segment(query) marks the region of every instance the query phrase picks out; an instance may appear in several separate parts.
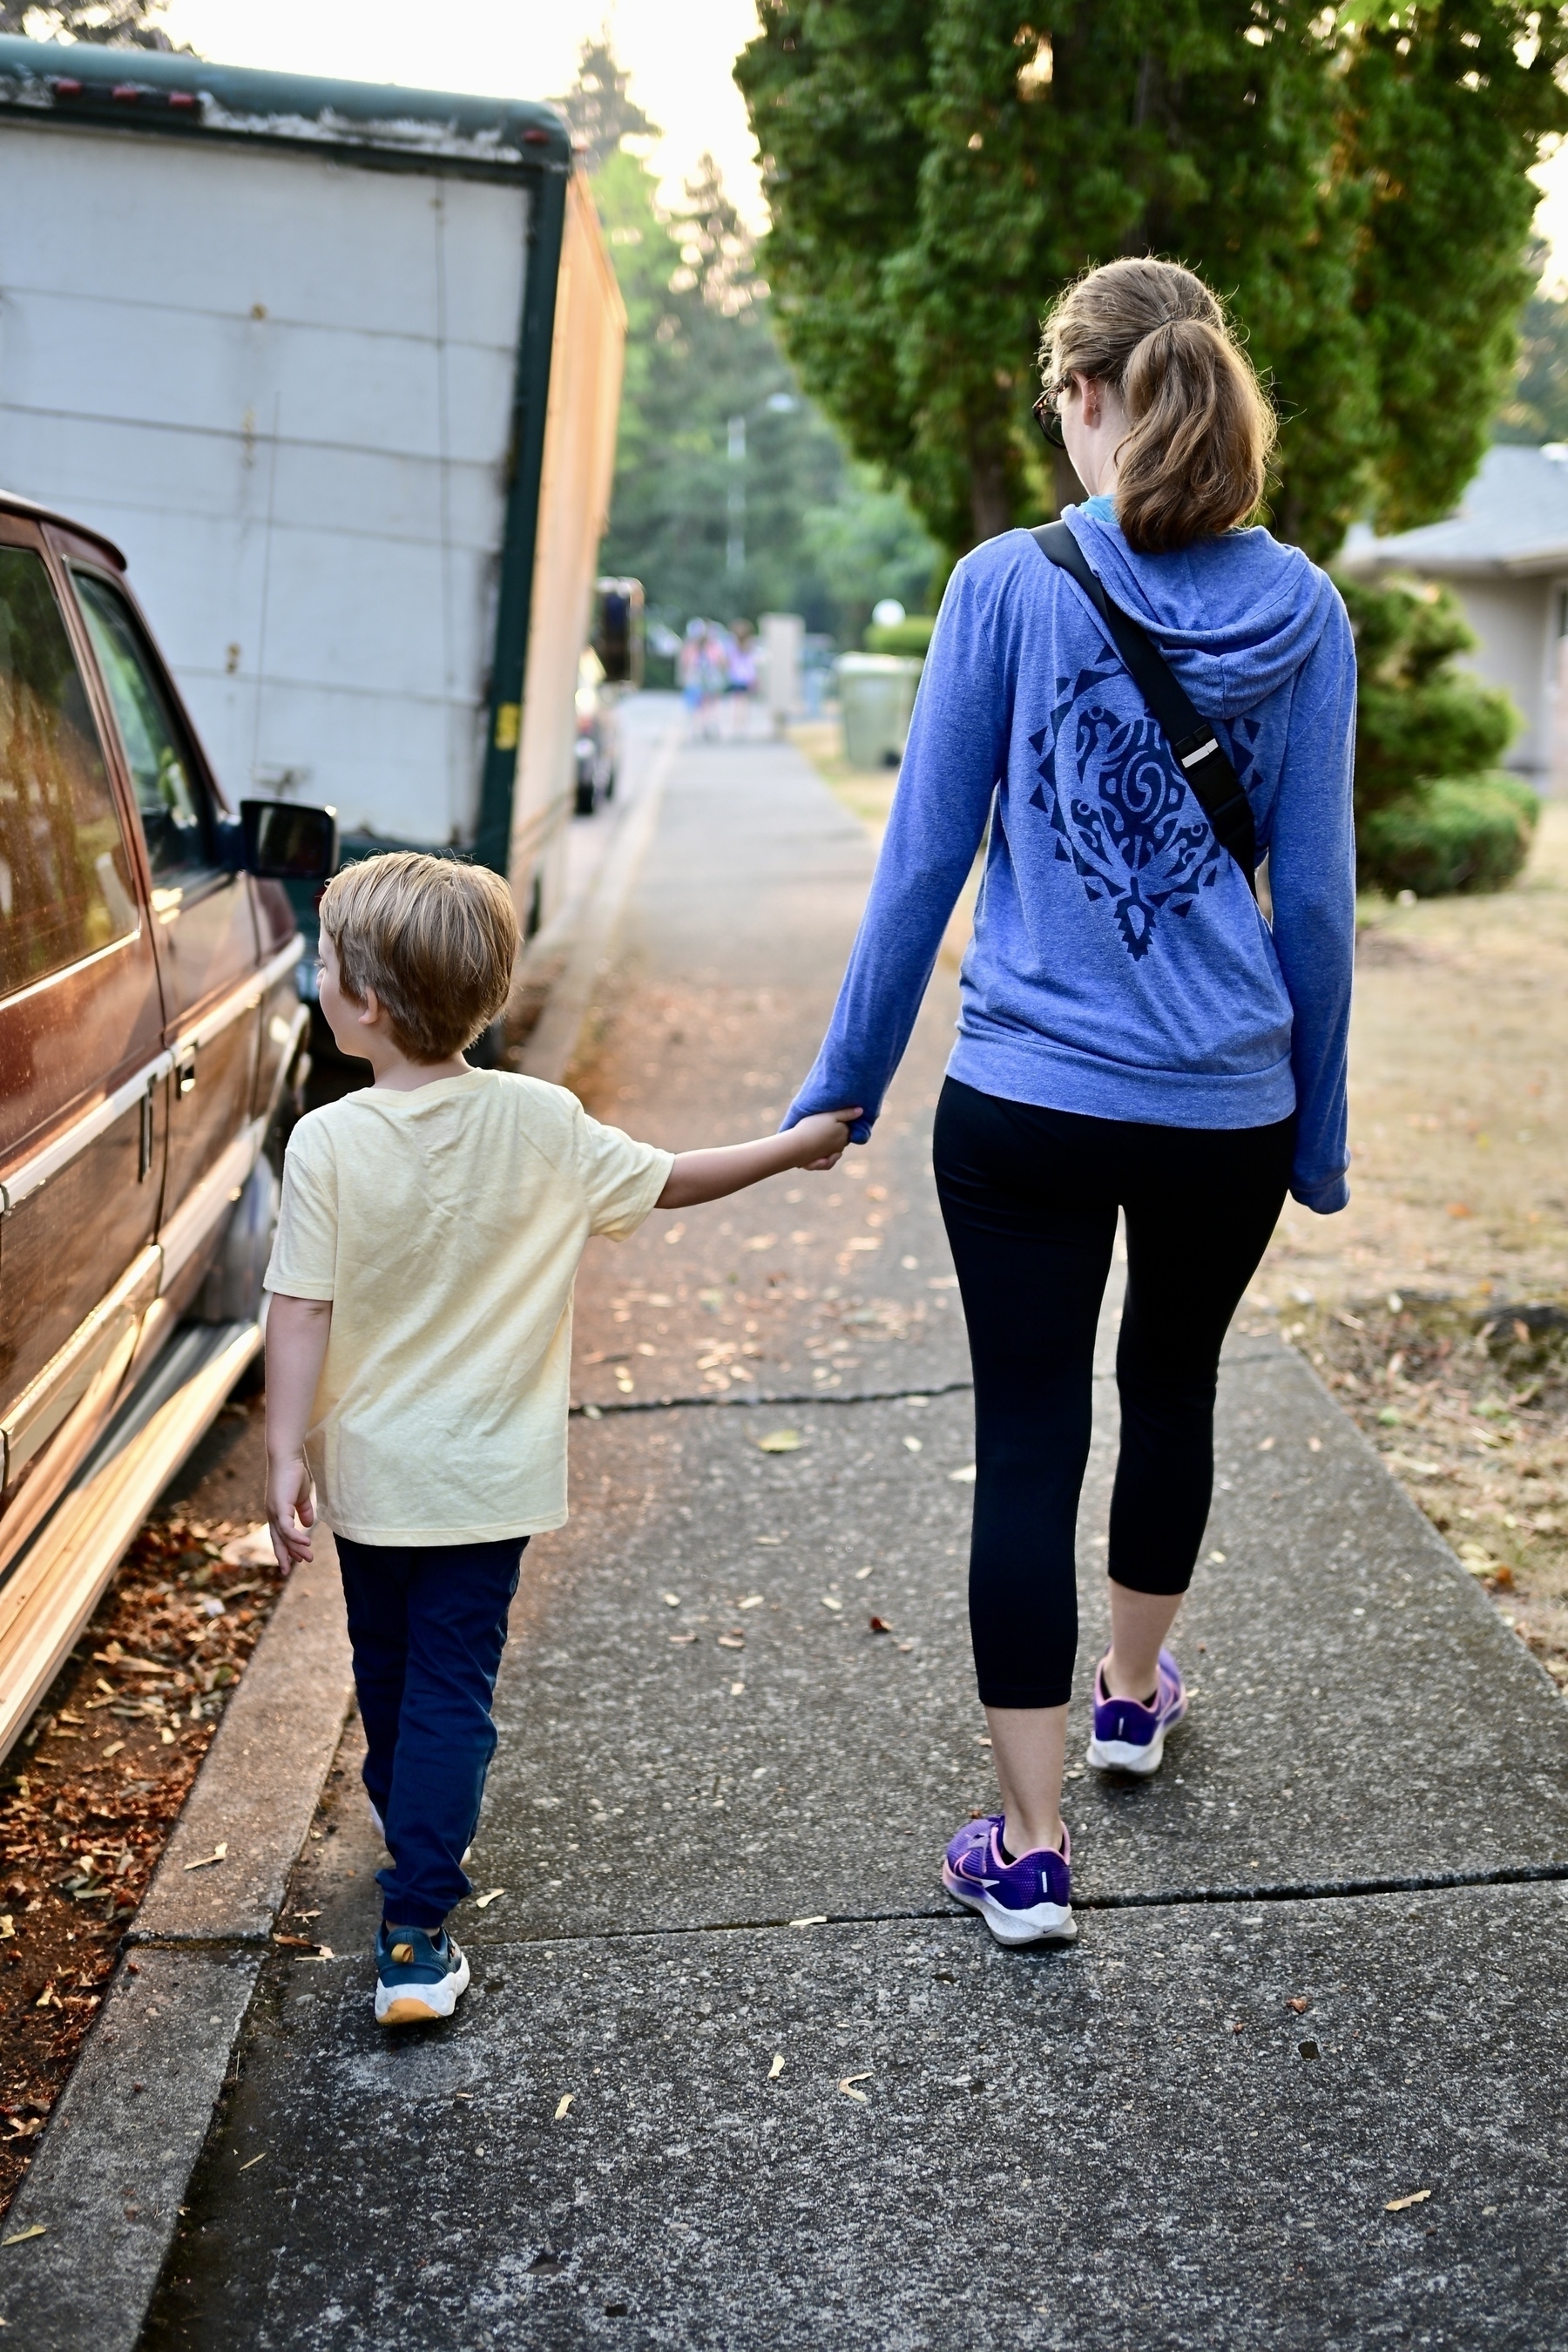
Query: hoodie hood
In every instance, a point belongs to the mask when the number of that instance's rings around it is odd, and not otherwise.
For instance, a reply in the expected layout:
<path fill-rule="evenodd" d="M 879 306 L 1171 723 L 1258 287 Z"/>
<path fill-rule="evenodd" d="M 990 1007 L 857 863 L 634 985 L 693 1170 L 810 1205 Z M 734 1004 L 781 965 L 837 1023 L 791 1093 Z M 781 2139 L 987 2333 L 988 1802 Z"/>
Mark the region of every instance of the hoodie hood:
<path fill-rule="evenodd" d="M 1200 710 L 1230 719 L 1248 711 L 1286 683 L 1311 654 L 1340 601 L 1330 579 L 1300 549 L 1281 544 L 1261 527 L 1237 531 L 1171 553 L 1145 554 L 1133 551 L 1107 509 L 1110 501 L 1097 499 L 1083 507 L 1067 507 L 1062 515 L 1112 600 L 1142 625 Z"/>

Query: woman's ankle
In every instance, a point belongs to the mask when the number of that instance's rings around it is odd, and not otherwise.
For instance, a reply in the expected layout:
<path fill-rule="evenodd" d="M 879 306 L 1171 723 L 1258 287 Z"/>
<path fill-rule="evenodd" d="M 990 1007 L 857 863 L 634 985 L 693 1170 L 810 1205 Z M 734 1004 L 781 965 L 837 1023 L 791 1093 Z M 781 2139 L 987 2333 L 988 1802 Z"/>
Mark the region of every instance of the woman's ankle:
<path fill-rule="evenodd" d="M 1062 1852 L 1066 1828 L 1058 1813 L 1055 1818 L 1054 1831 L 1049 1822 L 1037 1820 L 1027 1822 L 1014 1815 L 1005 1815 L 1001 1838 L 1005 1859 L 1015 1862 L 1030 1853 L 1045 1851 Z"/>
<path fill-rule="evenodd" d="M 1100 1690 L 1107 1698 L 1129 1700 L 1144 1706 L 1151 1705 L 1158 1691 L 1158 1660 L 1145 1672 L 1138 1665 L 1131 1674 L 1121 1664 L 1113 1648 L 1101 1662 L 1097 1676 Z"/>

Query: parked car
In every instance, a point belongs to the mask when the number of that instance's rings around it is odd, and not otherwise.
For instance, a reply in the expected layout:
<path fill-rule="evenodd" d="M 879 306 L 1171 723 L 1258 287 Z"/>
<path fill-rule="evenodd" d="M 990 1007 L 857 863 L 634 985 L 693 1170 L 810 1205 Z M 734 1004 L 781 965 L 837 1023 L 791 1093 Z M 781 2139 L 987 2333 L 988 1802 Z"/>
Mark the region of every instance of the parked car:
<path fill-rule="evenodd" d="M 595 582 L 590 644 L 580 656 L 576 697 L 576 815 L 591 816 L 601 803 L 614 796 L 619 757 L 618 704 L 626 693 L 642 686 L 644 670 L 644 594 L 641 582 L 631 578 L 602 577 Z"/>
<path fill-rule="evenodd" d="M 282 882 L 324 881 L 337 857 L 333 813 L 284 802 L 226 803 L 127 582 L 121 552 L 98 532 L 23 499 L 0 494 L 0 1755 L 26 1719 L 149 1506 L 259 1345 L 260 1287 L 276 1209 L 280 1138 L 309 1018 L 294 984 L 302 945 Z"/>

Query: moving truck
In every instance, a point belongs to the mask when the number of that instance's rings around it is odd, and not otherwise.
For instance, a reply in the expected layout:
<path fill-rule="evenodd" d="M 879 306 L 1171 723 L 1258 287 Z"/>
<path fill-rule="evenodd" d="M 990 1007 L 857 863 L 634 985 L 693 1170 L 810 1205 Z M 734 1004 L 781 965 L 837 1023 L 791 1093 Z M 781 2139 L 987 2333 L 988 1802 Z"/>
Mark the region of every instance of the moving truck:
<path fill-rule="evenodd" d="M 0 39 L 0 485 L 101 531 L 121 550 L 214 771 L 230 794 L 333 806 L 348 856 L 409 845 L 465 852 L 509 877 L 526 931 L 539 928 L 559 896 L 575 786 L 575 696 L 613 467 L 626 317 L 602 235 L 563 120 L 545 106 L 229 68 L 175 54 Z"/>

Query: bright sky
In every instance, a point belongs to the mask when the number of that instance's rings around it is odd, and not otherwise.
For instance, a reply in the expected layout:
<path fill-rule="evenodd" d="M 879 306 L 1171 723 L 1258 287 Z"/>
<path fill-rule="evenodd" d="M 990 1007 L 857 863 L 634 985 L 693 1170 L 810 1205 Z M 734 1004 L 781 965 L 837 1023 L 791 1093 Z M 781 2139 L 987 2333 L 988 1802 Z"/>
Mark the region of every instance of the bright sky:
<path fill-rule="evenodd" d="M 743 102 L 731 77 L 734 57 L 756 29 L 753 0 L 448 0 L 442 9 L 416 0 L 174 0 L 161 21 L 172 37 L 217 62 L 534 100 L 560 94 L 574 78 L 580 43 L 607 25 L 614 50 L 631 77 L 631 94 L 667 134 L 650 160 L 673 197 L 704 150 L 712 152 L 742 212 L 760 227 L 764 214 Z"/>
<path fill-rule="evenodd" d="M 652 159 L 671 200 L 704 150 L 713 152 L 740 209 L 757 227 L 765 215 L 744 107 L 731 78 L 732 60 L 755 29 L 754 0 L 448 0 L 434 30 L 431 0 L 173 0 L 163 22 L 172 35 L 215 61 L 536 100 L 558 94 L 572 83 L 581 41 L 606 25 L 616 52 L 631 76 L 631 93 L 666 133 Z M 1536 225 L 1553 248 L 1546 279 L 1552 291 L 1568 290 L 1568 142 L 1535 174 L 1544 193 Z"/>

